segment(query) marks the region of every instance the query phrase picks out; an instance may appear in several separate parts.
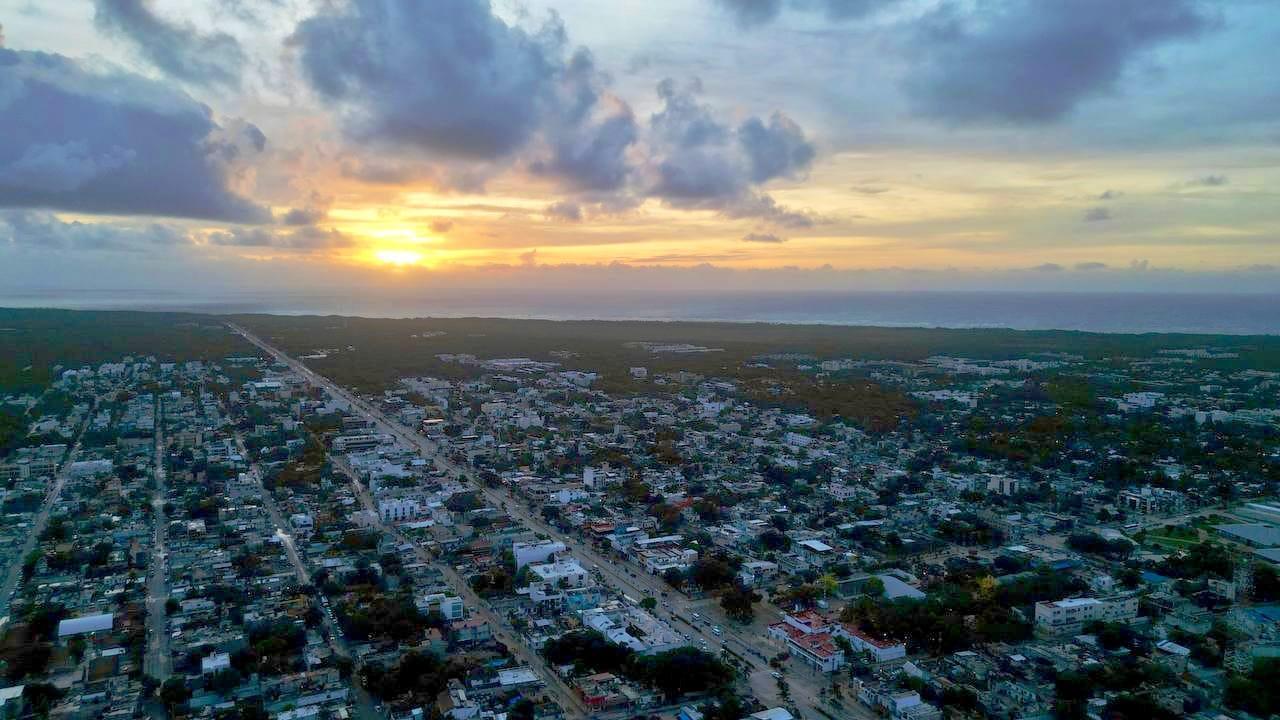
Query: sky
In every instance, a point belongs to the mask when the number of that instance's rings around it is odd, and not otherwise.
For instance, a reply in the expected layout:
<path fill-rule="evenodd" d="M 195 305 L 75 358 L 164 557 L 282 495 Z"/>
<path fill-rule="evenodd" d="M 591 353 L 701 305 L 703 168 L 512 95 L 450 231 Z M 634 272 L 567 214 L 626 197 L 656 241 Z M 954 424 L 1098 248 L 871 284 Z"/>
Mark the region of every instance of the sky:
<path fill-rule="evenodd" d="M 618 289 L 917 290 L 921 289 L 1276 292 L 1280 282 L 1280 4 L 1273 0 L 159 0 L 0 0 L 0 284 L 11 288 L 265 290 L 490 287 Z"/>

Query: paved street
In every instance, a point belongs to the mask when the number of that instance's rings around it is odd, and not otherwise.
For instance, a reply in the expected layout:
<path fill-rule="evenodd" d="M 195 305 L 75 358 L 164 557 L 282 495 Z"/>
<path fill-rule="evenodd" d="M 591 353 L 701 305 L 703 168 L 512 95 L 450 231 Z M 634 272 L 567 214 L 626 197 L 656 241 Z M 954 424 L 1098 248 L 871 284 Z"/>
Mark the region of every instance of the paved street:
<path fill-rule="evenodd" d="M 76 437 L 45 496 L 40 509 L 34 517 L 26 539 L 20 550 L 7 559 L 7 563 L 0 589 L 0 618 L 8 618 L 10 604 L 22 577 L 22 566 L 26 557 L 36 548 L 39 539 L 45 530 L 52 510 L 56 504 L 68 477 L 69 468 L 78 458 L 81 448 L 81 439 L 97 407 L 98 401 L 96 397 L 94 402 L 77 432 Z"/>
<path fill-rule="evenodd" d="M 565 710 L 567 717 L 578 718 L 587 716 L 587 709 L 575 692 L 547 667 L 544 659 L 526 647 L 512 632 L 504 620 L 491 610 L 487 602 L 473 591 L 467 582 L 452 566 L 436 560 L 414 540 L 404 535 L 397 529 L 378 520 L 375 525 L 379 530 L 394 537 L 398 542 L 411 545 L 418 559 L 440 570 L 446 580 L 458 593 L 472 613 L 484 619 L 492 627 L 496 639 L 505 644 L 520 662 L 530 667 L 543 681 L 548 691 L 554 695 Z M 334 463 L 349 480 L 363 507 L 378 517 L 377 507 L 370 494 L 344 459 L 338 457 Z"/>
<path fill-rule="evenodd" d="M 235 431 L 234 436 L 238 449 L 248 465 L 248 473 L 256 485 L 271 522 L 276 529 L 276 536 L 280 541 L 301 585 L 307 587 L 312 586 L 312 575 L 305 561 L 298 551 L 292 535 L 287 531 L 288 525 L 272 495 L 263 484 L 260 469 L 256 463 L 249 462 L 250 455 L 239 431 Z M 324 634 L 332 652 L 337 656 L 354 661 L 354 656 L 346 642 L 340 627 L 331 612 L 322 610 L 321 615 Z M 356 681 L 352 685 L 360 720 L 377 720 L 386 716 L 377 710 L 375 701 Z"/>
<path fill-rule="evenodd" d="M 144 673 L 163 683 L 172 674 L 172 660 L 169 644 L 166 603 L 169 597 L 168 584 L 167 527 L 168 523 L 165 511 L 167 471 L 165 465 L 165 441 L 163 429 L 163 402 L 157 398 L 155 417 L 154 464 L 153 476 L 155 485 L 152 502 L 153 534 L 153 547 L 148 568 L 146 609 L 147 649 L 144 659 Z"/>
<path fill-rule="evenodd" d="M 673 590 L 659 577 L 653 576 L 615 556 L 605 556 L 575 536 L 561 533 L 518 501 L 480 481 L 471 469 L 454 464 L 440 445 L 391 420 L 380 411 L 330 380 L 312 371 L 302 363 L 244 329 L 231 324 L 232 329 L 315 385 L 344 400 L 375 423 L 380 431 L 394 436 L 434 461 L 437 467 L 470 481 L 494 507 L 500 507 L 531 529 L 565 543 L 581 560 L 599 571 L 609 585 L 638 600 L 646 596 L 661 598 L 661 592 L 668 592 L 659 613 L 695 644 L 704 644 L 710 649 L 725 647 L 749 662 L 747 680 L 757 698 L 767 706 L 793 705 L 802 717 L 822 717 L 817 710 L 820 691 L 830 683 L 827 677 L 812 673 L 798 663 L 788 663 L 786 679 L 790 687 L 791 703 L 782 699 L 767 659 L 782 651 L 782 646 L 757 633 L 749 633 L 727 620 L 717 603 L 696 602 Z M 859 705 L 847 702 L 841 712 L 870 718 Z M 691 622 L 694 611 L 703 616 L 704 622 Z M 712 627 L 721 626 L 722 635 L 715 636 Z M 828 713 L 835 708 L 824 706 Z"/>

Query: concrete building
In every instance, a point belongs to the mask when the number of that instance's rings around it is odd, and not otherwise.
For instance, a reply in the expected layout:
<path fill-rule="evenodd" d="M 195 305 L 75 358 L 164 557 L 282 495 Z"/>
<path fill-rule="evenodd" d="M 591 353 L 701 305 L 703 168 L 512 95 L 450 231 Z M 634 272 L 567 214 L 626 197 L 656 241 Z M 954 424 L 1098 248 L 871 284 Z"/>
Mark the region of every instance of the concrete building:
<path fill-rule="evenodd" d="M 1106 598 L 1076 598 L 1053 601 L 1042 601 L 1035 604 L 1035 622 L 1037 631 L 1053 635 L 1072 635 L 1079 634 L 1086 624 L 1093 622 L 1127 622 L 1137 617 L 1138 605 L 1138 597 L 1117 595 Z"/>
<path fill-rule="evenodd" d="M 555 554 L 565 552 L 567 548 L 562 542 L 551 540 L 544 540 L 536 542 L 517 542 L 512 544 L 512 549 L 517 570 L 531 563 L 543 563 L 549 560 Z"/>

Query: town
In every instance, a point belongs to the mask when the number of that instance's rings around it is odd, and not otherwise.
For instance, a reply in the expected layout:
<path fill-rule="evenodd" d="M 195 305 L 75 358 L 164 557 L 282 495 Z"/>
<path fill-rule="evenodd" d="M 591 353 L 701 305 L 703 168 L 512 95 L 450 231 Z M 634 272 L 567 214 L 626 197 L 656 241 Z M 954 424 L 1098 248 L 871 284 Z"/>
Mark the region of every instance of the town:
<path fill-rule="evenodd" d="M 401 372 L 377 391 L 344 380 L 338 359 L 361 355 L 360 345 L 303 345 L 239 317 L 210 329 L 235 351 L 182 359 L 182 349 L 145 347 L 105 362 L 56 364 L 45 387 L 6 391 L 7 434 L 0 458 L 0 717 L 543 720 L 570 718 L 692 720 L 1269 717 L 1280 711 L 1280 372 L 1229 343 L 1157 346 L 1145 354 L 1086 357 L 1069 346 L 998 359 L 944 353 L 908 360 L 804 352 L 726 353 L 714 340 L 673 342 L 640 336 L 616 348 L 624 367 L 596 367 L 580 347 L 486 356 L 452 344 L 449 330 L 419 331 L 394 341 L 434 347 L 430 372 Z"/>

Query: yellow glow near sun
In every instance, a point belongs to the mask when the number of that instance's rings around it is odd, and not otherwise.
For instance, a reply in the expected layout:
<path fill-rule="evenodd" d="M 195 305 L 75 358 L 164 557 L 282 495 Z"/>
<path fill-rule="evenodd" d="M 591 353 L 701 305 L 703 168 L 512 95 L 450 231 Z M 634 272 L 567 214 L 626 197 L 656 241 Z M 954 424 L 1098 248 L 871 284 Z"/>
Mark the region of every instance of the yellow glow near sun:
<path fill-rule="evenodd" d="M 373 255 L 375 259 L 384 264 L 398 266 L 400 267 L 419 264 L 423 259 L 423 253 L 414 250 L 402 249 L 380 249 L 374 251 Z"/>

